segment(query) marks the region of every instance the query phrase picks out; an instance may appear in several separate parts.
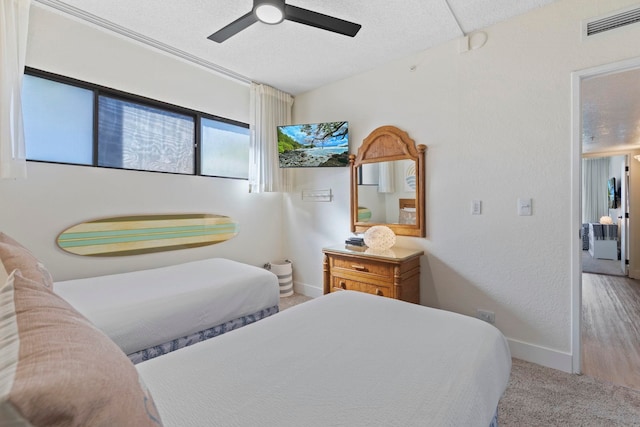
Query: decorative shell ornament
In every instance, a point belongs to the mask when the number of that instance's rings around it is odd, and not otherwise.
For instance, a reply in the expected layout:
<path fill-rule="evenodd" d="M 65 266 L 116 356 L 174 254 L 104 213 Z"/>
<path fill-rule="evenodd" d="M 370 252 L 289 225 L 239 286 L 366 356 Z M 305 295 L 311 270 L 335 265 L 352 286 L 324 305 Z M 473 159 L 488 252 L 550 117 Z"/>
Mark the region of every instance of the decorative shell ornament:
<path fill-rule="evenodd" d="M 364 234 L 364 242 L 369 248 L 379 250 L 385 250 L 390 248 L 395 245 L 396 241 L 396 236 L 390 228 L 386 226 L 371 226 Z"/>

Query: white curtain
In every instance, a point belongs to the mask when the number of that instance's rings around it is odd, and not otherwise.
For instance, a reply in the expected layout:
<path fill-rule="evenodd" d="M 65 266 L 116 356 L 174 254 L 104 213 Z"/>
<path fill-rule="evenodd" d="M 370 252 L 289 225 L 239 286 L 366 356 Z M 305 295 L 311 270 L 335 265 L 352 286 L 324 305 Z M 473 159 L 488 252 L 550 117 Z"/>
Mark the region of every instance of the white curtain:
<path fill-rule="evenodd" d="M 378 192 L 383 193 L 395 193 L 395 184 L 394 175 L 395 173 L 394 162 L 388 161 L 379 163 L 379 169 Z"/>
<path fill-rule="evenodd" d="M 251 106 L 250 127 L 251 131 L 250 150 L 249 191 L 253 193 L 270 192 L 288 192 L 293 191 L 292 170 L 284 168 L 279 168 L 277 131 L 277 126 L 290 124 L 291 118 L 291 111 L 294 99 L 291 95 L 266 85 L 251 83 Z"/>
<path fill-rule="evenodd" d="M 587 158 L 582 160 L 582 223 L 597 223 L 602 216 L 608 216 L 607 182 L 609 178 L 609 158 Z"/>
<path fill-rule="evenodd" d="M 21 92 L 25 63 L 30 4 L 32 0 L 0 0 L 0 178 L 26 178 L 26 157 L 22 111 Z"/>

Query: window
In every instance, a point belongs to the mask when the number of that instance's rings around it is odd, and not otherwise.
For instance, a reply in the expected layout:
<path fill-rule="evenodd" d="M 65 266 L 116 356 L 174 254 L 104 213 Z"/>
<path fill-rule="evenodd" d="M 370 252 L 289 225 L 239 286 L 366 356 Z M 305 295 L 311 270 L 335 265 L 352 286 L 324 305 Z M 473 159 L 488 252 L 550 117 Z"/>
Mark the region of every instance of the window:
<path fill-rule="evenodd" d="M 194 174 L 194 121 L 193 117 L 99 95 L 98 128 L 98 165 L 117 168 Z"/>
<path fill-rule="evenodd" d="M 88 165 L 92 165 L 93 111 L 93 91 L 32 76 L 25 75 L 23 81 L 23 108 L 26 148 L 27 159 Z"/>
<path fill-rule="evenodd" d="M 224 176 L 238 178 L 248 179 L 249 151 L 249 129 L 236 125 L 208 119 L 202 119 L 201 124 L 201 175 Z"/>
<path fill-rule="evenodd" d="M 87 83 L 27 68 L 23 85 L 23 103 L 27 160 L 33 160 L 125 169 L 247 179 L 249 162 L 249 125 Z"/>

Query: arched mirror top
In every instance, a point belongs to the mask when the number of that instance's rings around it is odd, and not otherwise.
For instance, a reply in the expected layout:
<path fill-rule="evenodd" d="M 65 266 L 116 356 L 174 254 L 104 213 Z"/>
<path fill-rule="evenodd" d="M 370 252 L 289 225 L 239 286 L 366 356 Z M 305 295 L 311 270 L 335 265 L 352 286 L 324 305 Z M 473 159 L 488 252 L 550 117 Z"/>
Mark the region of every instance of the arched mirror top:
<path fill-rule="evenodd" d="M 358 166 L 365 163 L 410 159 L 417 161 L 420 156 L 423 157 L 427 147 L 421 144 L 416 146 L 415 141 L 409 137 L 408 133 L 394 126 L 383 126 L 376 129 L 368 136 L 363 141 L 354 159 L 354 166 Z"/>
<path fill-rule="evenodd" d="M 374 130 L 366 137 L 355 155 L 350 155 L 351 177 L 351 232 L 360 233 L 375 225 L 386 225 L 398 235 L 417 236 L 425 237 L 425 170 L 424 159 L 427 146 L 422 144 L 416 145 L 414 140 L 405 131 L 393 126 L 383 126 Z M 363 175 L 368 173 L 367 168 L 375 168 L 376 182 L 364 186 Z M 394 174 L 402 177 L 394 182 Z M 385 181 L 382 176 L 390 176 Z M 410 181 L 408 186 L 404 180 Z"/>

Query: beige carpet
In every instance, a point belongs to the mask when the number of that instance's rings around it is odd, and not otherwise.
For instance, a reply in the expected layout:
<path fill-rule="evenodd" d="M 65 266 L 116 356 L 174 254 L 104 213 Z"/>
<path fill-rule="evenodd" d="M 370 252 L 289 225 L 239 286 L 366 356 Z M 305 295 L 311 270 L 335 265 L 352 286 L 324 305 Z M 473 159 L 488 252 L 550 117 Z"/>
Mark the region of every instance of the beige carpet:
<path fill-rule="evenodd" d="M 514 358 L 509 386 L 499 405 L 499 423 L 500 427 L 522 426 L 640 426 L 640 392 L 600 381 L 590 377 L 570 374 L 519 360 Z"/>
<path fill-rule="evenodd" d="M 509 385 L 499 405 L 499 427 L 573 426 L 588 427 L 613 426 L 640 426 L 640 392 L 594 379 L 586 376 L 569 374 L 513 358 L 513 365 Z M 280 311 L 310 299 L 306 296 L 296 295 L 280 299 Z"/>
<path fill-rule="evenodd" d="M 285 309 L 306 301 L 307 301 L 313 298 L 309 297 L 295 293 L 294 295 L 287 297 L 281 297 L 279 301 L 279 310 L 281 311 Z"/>

